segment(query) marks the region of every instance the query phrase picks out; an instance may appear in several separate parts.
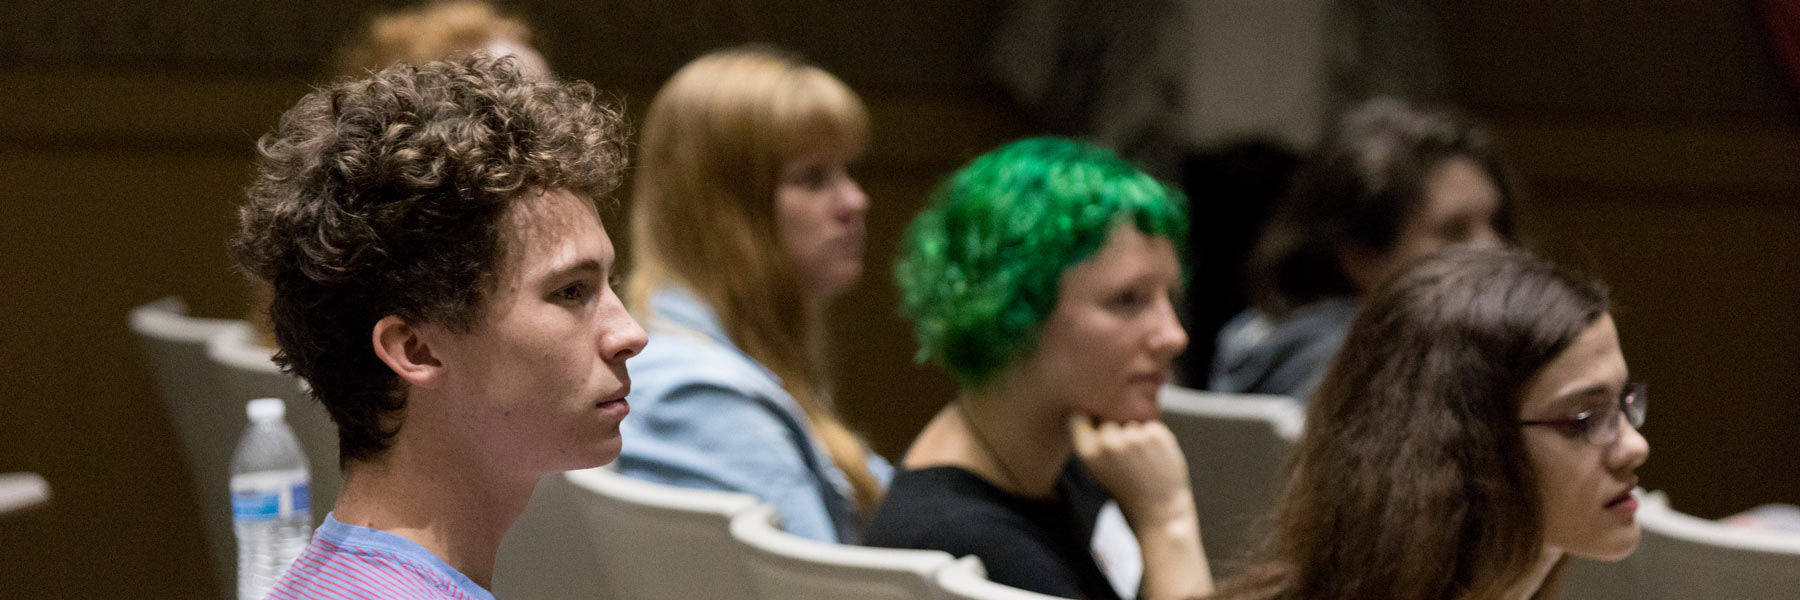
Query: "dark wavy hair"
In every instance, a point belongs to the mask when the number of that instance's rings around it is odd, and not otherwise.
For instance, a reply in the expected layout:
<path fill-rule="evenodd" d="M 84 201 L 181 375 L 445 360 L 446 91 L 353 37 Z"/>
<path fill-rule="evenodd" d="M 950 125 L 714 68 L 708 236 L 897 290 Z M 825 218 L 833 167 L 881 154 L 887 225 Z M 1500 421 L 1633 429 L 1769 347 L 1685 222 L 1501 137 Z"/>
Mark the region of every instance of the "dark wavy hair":
<path fill-rule="evenodd" d="M 274 287 L 270 312 L 279 348 L 274 360 L 286 371 L 305 379 L 338 426 L 342 462 L 372 458 L 385 450 L 399 427 L 405 399 L 398 377 L 374 354 L 369 338 L 375 322 L 390 314 L 414 323 L 437 322 L 457 332 L 471 330 L 495 284 L 494 272 L 506 249 L 505 223 L 515 199 L 534 190 L 565 189 L 594 200 L 616 188 L 626 159 L 620 111 L 597 100 L 590 84 L 523 78 L 510 58 L 478 56 L 416 67 L 400 63 L 360 79 L 345 80 L 311 92 L 283 115 L 276 129 L 259 140 L 256 177 L 239 212 L 240 224 L 229 245 L 232 258 L 242 269 Z"/>
<path fill-rule="evenodd" d="M 1451 248 L 1414 261 L 1372 294 L 1350 328 L 1346 342 L 1309 405 L 1304 435 L 1288 464 L 1286 487 L 1274 513 L 1274 531 L 1257 563 L 1224 586 L 1219 597 L 1249 599 L 1471 599 L 1500 597 L 1534 569 L 1543 547 L 1543 525 L 1536 480 L 1517 421 L 1524 384 L 1609 310 L 1608 294 L 1600 284 L 1518 250 Z"/>
<path fill-rule="evenodd" d="M 1432 169 L 1448 158 L 1464 157 L 1478 163 L 1499 189 L 1501 203 L 1492 227 L 1504 240 L 1513 240 L 1517 187 L 1489 134 L 1458 113 L 1446 110 L 1419 108 L 1393 98 L 1377 98 L 1346 111 L 1304 166 L 1272 215 L 1250 256 L 1247 273 L 1252 300 L 1261 311 L 1279 317 L 1314 301 L 1335 296 L 1353 296 L 1360 293 L 1339 266 L 1339 252 L 1349 242 L 1380 253 L 1392 248 L 1408 218 L 1420 211 L 1425 197 L 1425 182 Z"/>
<path fill-rule="evenodd" d="M 909 225 L 895 272 L 906 315 L 912 320 L 919 349 L 916 359 L 940 362 L 965 386 L 978 386 L 1011 361 L 1031 353 L 1042 325 L 1055 308 L 1062 272 L 1097 252 L 1117 224 L 1130 223 L 1145 234 L 1172 240 L 1180 257 L 1188 227 L 1183 196 L 1103 148 L 1066 138 L 1044 137 L 1015 141 L 979 157 L 952 175 L 933 195 L 929 206 Z"/>

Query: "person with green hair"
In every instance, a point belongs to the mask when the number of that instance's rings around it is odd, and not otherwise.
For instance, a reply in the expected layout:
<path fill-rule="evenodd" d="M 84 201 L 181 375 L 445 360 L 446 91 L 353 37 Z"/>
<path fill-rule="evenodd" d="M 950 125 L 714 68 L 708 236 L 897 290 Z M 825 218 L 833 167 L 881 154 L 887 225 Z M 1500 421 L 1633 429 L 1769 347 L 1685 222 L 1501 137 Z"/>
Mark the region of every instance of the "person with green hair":
<path fill-rule="evenodd" d="M 1011 143 L 973 160 L 941 186 L 907 232 L 895 275 L 919 344 L 918 360 L 938 363 L 957 379 L 960 391 L 915 440 L 866 534 L 869 545 L 940 550 L 981 558 L 992 581 L 1069 598 L 1117 598 L 1121 595 L 1096 563 L 1091 545 L 1099 512 L 1109 499 L 1116 501 L 1138 542 L 1143 564 L 1142 598 L 1195 598 L 1212 590 L 1184 458 L 1170 430 L 1159 421 L 1157 394 L 1188 339 L 1175 314 L 1172 297 L 1181 287 L 1184 273 L 1177 259 L 1188 228 L 1180 195 L 1102 148 L 1063 138 L 1035 138 Z"/>

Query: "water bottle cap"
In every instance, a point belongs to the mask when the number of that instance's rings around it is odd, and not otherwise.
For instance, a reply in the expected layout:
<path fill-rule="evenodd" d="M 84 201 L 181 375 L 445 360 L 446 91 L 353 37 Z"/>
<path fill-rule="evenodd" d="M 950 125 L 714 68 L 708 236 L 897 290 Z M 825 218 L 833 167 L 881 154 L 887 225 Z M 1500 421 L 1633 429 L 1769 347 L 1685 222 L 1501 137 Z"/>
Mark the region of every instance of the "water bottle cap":
<path fill-rule="evenodd" d="M 285 417 L 285 402 L 279 398 L 261 398 L 252 400 L 247 403 L 246 409 L 249 419 L 253 422 L 261 422 L 281 420 Z"/>

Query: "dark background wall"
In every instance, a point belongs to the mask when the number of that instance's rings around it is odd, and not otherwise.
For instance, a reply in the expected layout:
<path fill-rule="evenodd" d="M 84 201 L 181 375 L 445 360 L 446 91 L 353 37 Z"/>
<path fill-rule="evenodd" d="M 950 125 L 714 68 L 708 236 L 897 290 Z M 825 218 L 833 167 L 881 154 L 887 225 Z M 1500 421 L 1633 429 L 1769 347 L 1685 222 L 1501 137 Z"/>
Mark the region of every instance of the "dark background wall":
<path fill-rule="evenodd" d="M 257 136 L 308 87 L 328 51 L 374 7 L 346 0 L 259 3 L 201 0 L 155 3 L 15 0 L 0 9 L 0 298 L 0 471 L 36 471 L 48 477 L 56 497 L 48 508 L 0 520 L 0 587 L 8 597 L 204 597 L 216 587 L 203 563 L 198 512 L 174 437 L 125 325 L 128 308 L 164 295 L 184 295 L 202 316 L 240 316 L 246 296 L 222 251 Z M 1800 363 L 1800 100 L 1780 72 L 1749 6 L 1700 0 L 1657 0 L 1626 6 L 1595 0 L 1495 5 L 1435 2 L 1454 99 L 1499 130 L 1530 187 L 1525 233 L 1550 255 L 1601 274 L 1616 290 L 1619 322 L 1634 376 L 1651 382 L 1653 459 L 1643 471 L 1645 487 L 1668 489 L 1678 508 L 1708 517 L 1771 501 L 1800 502 L 1800 457 L 1790 444 L 1800 426 L 1800 403 L 1788 399 Z M 522 2 L 556 70 L 615 92 L 635 116 L 667 74 L 705 50 L 739 42 L 770 41 L 804 53 L 866 95 L 875 118 L 875 142 L 858 174 L 872 198 L 868 278 L 836 307 L 839 400 L 848 420 L 893 458 L 951 392 L 944 376 L 911 363 L 911 338 L 897 314 L 887 266 L 900 232 L 936 179 L 987 147 L 1032 131 L 1030 121 L 990 82 L 983 63 L 989 33 L 1005 7 L 999 0 L 805 0 L 658 2 Z"/>
<path fill-rule="evenodd" d="M 1602 276 L 1614 289 L 1617 320 L 1633 378 L 1649 382 L 1652 408 L 1645 433 L 1652 443 L 1651 459 L 1641 471 L 1645 488 L 1668 490 L 1675 508 L 1713 518 L 1768 501 L 1800 502 L 1800 453 L 1791 444 L 1800 432 L 1800 403 L 1789 401 L 1783 383 L 1800 375 L 1800 100 L 1773 53 L 1752 3 L 1659 0 L 1641 3 L 1438 3 L 1455 99 L 1498 129 L 1529 188 L 1524 230 L 1547 255 Z"/>

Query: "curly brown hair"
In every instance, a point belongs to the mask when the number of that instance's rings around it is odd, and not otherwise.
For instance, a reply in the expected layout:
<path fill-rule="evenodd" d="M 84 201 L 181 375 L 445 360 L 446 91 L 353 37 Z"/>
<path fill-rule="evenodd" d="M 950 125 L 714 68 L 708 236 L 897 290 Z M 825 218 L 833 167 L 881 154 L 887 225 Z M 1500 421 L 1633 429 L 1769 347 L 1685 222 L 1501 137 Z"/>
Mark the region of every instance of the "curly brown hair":
<path fill-rule="evenodd" d="M 259 140 L 256 177 L 239 212 L 240 226 L 230 243 L 231 258 L 244 270 L 274 287 L 271 315 L 279 348 L 274 360 L 286 371 L 305 379 L 338 425 L 342 463 L 370 459 L 385 450 L 399 427 L 405 398 L 398 378 L 374 353 L 369 340 L 374 324 L 389 314 L 413 323 L 436 322 L 461 333 L 473 328 L 495 284 L 494 272 L 506 248 L 506 219 L 515 199 L 533 190 L 564 189 L 591 199 L 606 197 L 618 184 L 626 159 L 622 116 L 615 106 L 598 102 L 590 84 L 523 77 L 512 59 L 475 56 L 417 67 L 400 63 L 360 79 L 342 81 L 310 93 L 283 115 L 276 129 Z"/>

